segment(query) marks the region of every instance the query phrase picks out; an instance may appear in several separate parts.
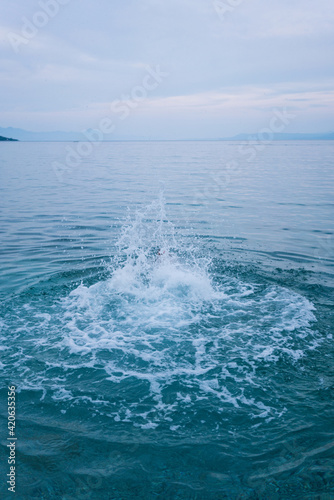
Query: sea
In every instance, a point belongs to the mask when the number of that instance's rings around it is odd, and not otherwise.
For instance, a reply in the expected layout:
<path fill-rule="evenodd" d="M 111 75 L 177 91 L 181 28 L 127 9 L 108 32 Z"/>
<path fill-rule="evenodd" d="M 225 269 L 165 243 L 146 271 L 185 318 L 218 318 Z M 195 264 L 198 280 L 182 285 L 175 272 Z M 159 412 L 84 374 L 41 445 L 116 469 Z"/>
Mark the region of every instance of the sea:
<path fill-rule="evenodd" d="M 24 500 L 138 500 L 334 499 L 334 359 L 333 355 L 334 221 L 334 141 L 225 142 L 221 141 L 164 141 L 158 142 L 60 143 L 5 142 L 0 145 L 0 316 L 1 498 Z"/>

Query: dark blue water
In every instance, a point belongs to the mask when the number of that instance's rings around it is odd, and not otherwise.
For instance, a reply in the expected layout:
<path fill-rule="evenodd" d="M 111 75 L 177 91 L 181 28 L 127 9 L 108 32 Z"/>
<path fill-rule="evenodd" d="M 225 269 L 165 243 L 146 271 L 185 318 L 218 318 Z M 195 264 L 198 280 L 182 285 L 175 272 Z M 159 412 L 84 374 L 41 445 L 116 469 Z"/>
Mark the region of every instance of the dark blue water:
<path fill-rule="evenodd" d="M 333 350 L 333 232 L 334 144 L 330 142 L 280 142 L 266 145 L 254 155 L 247 155 L 237 142 L 137 142 L 96 144 L 93 154 L 60 174 L 53 168 L 55 160 L 63 164 L 69 147 L 77 148 L 76 143 L 28 143 L 0 144 L 1 225 L 0 276 L 1 292 L 1 498 L 13 498 L 5 483 L 8 471 L 7 424 L 7 385 L 16 385 L 16 498 L 23 499 L 315 499 L 334 499 Z"/>

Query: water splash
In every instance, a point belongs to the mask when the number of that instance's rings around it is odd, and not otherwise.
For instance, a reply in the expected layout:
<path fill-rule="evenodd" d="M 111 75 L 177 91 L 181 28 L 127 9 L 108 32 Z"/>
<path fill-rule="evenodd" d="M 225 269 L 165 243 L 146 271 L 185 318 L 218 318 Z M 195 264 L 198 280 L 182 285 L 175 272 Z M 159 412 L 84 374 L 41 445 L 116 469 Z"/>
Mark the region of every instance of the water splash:
<path fill-rule="evenodd" d="M 208 271 L 210 260 L 200 255 L 199 249 L 188 244 L 187 247 L 176 238 L 174 225 L 167 218 L 163 194 L 160 194 L 159 199 L 154 201 L 146 209 L 136 211 L 134 220 L 129 219 L 127 224 L 123 227 L 121 236 L 116 244 L 118 251 L 111 266 L 112 277 L 110 284 L 117 292 L 130 294 L 138 299 L 161 303 L 164 297 L 181 297 L 185 300 L 190 299 L 209 299 L 213 292 L 211 281 Z"/>
<path fill-rule="evenodd" d="M 102 362 L 108 380 L 115 385 L 128 384 L 132 379 L 140 394 L 131 393 L 131 404 L 127 399 L 110 413 L 117 420 L 131 421 L 140 426 L 156 426 L 167 420 L 176 425 L 181 424 L 180 411 L 186 407 L 203 407 L 203 411 L 218 415 L 230 408 L 241 410 L 245 407 L 251 410 L 251 415 L 269 420 L 284 413 L 272 391 L 272 379 L 261 375 L 261 367 L 278 363 L 284 358 L 292 365 L 303 356 L 314 340 L 310 326 L 315 319 L 312 304 L 298 294 L 277 286 L 262 284 L 245 283 L 236 278 L 224 276 L 214 281 L 210 269 L 210 259 L 202 256 L 199 248 L 185 246 L 178 240 L 174 226 L 166 217 L 163 196 L 138 213 L 126 224 L 117 245 L 117 255 L 110 268 L 110 278 L 89 287 L 82 285 L 72 292 L 64 302 L 64 346 L 74 355 L 93 356 L 94 362 Z M 100 360 L 100 353 L 108 351 L 109 355 Z M 259 387 L 258 394 L 254 398 L 254 387 Z M 143 406 L 149 410 L 143 415 Z"/>
<path fill-rule="evenodd" d="M 285 412 L 284 400 L 276 383 L 278 365 L 284 364 L 284 372 L 295 374 L 299 362 L 320 344 L 319 334 L 311 327 L 315 321 L 313 305 L 302 296 L 288 289 L 259 280 L 255 283 L 240 280 L 237 276 L 225 275 L 221 256 L 214 256 L 221 268 L 215 270 L 204 248 L 183 238 L 167 218 L 163 195 L 138 212 L 125 225 L 116 246 L 116 254 L 109 267 L 109 276 L 89 286 L 81 284 L 50 309 L 40 301 L 28 304 L 27 319 L 21 314 L 23 324 L 16 328 L 17 346 L 22 341 L 18 369 L 23 370 L 26 387 L 40 387 L 46 399 L 50 393 L 53 401 L 65 411 L 73 405 L 91 405 L 107 418 L 145 428 L 168 425 L 169 429 L 184 429 L 190 424 L 194 414 L 202 415 L 201 420 L 211 428 L 221 425 L 224 419 L 258 419 L 265 422 L 280 418 Z M 29 369 L 33 359 L 27 345 L 37 345 L 40 362 L 39 368 Z M 95 393 L 97 383 L 107 387 L 103 395 Z M 87 380 L 93 379 L 91 393 L 87 395 Z M 81 375 L 86 382 L 78 382 Z M 57 372 L 57 381 L 51 375 Z"/>

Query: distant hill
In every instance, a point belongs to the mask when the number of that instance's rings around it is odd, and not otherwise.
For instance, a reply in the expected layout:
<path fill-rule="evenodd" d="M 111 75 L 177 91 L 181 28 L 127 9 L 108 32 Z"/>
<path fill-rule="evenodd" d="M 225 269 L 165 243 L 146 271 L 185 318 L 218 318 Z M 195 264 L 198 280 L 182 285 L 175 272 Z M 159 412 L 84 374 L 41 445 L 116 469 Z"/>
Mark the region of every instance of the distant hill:
<path fill-rule="evenodd" d="M 11 137 L 15 140 L 31 142 L 62 142 L 87 141 L 92 136 L 88 133 L 80 132 L 66 132 L 62 131 L 46 132 L 33 132 L 22 129 L 9 127 L 5 128 L 0 128 L 0 140 L 11 140 L 6 137 Z M 239 134 L 235 136 L 226 138 L 201 139 L 203 140 L 224 141 L 263 141 L 267 140 L 278 141 L 316 140 L 334 140 L 334 132 L 320 133 L 315 134 L 303 133 L 274 133 L 272 139 L 266 136 L 262 137 L 260 133 L 246 134 Z M 104 135 L 103 140 L 108 141 L 127 140 L 125 141 L 137 140 L 141 141 L 150 140 L 149 138 L 134 136 L 126 136 L 114 134 Z M 202 140 L 199 138 L 197 139 L 187 139 L 190 140 Z"/>
<path fill-rule="evenodd" d="M 334 131 L 329 133 L 320 133 L 315 134 L 307 133 L 279 133 L 273 134 L 273 138 L 271 140 L 275 141 L 288 141 L 293 140 L 291 141 L 302 140 L 334 140 Z M 253 141 L 259 141 L 263 140 L 259 134 L 239 134 L 233 137 L 220 140 Z M 264 140 L 270 140 L 267 136 L 265 136 Z"/>
<path fill-rule="evenodd" d="M 86 140 L 82 133 L 54 131 L 56 132 L 35 132 L 27 131 L 23 129 L 9 127 L 7 128 L 0 128 L 0 134 L 6 136 L 14 137 L 16 140 L 25 141 L 47 142 L 50 141 L 78 141 Z"/>
<path fill-rule="evenodd" d="M 0 141 L 13 141 L 17 142 L 17 139 L 8 138 L 6 137 L 0 136 Z"/>

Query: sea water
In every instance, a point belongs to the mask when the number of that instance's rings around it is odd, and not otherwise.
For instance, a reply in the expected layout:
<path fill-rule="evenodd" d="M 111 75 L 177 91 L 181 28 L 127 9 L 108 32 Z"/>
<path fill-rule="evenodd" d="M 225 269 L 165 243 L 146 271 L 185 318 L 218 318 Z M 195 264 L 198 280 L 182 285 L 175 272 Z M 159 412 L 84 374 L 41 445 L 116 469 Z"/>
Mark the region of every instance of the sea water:
<path fill-rule="evenodd" d="M 94 144 L 93 153 L 74 165 L 66 165 L 66 155 L 77 143 L 2 143 L 0 156 L 1 184 L 1 320 L 1 498 L 13 498 L 6 485 L 8 471 L 7 386 L 16 386 L 16 494 L 19 499 L 270 499 L 334 499 L 333 352 L 333 159 L 333 142 L 299 142 L 268 143 L 257 149 L 251 144 L 212 142 L 121 142 Z M 54 162 L 67 166 L 60 171 Z"/>

